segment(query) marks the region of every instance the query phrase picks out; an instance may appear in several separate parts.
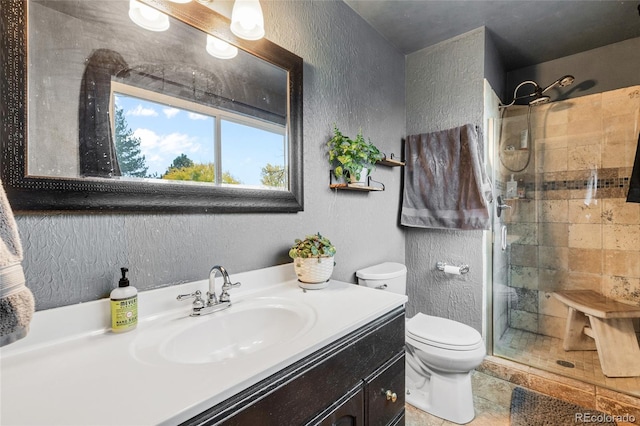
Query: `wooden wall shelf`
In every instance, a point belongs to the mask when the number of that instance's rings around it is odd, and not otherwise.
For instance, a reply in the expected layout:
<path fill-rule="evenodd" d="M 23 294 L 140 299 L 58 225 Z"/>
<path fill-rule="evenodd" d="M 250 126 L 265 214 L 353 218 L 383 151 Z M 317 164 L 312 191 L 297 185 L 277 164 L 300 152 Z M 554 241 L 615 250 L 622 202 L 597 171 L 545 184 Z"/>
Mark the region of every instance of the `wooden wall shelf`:
<path fill-rule="evenodd" d="M 330 189 L 345 190 L 360 191 L 364 192 L 375 191 L 383 191 L 385 187 L 376 187 L 354 184 L 336 183 L 338 184 L 330 184 Z"/>
<path fill-rule="evenodd" d="M 391 167 L 405 166 L 405 162 L 401 161 L 391 158 L 386 158 L 377 162 L 377 164 L 378 164 Z"/>

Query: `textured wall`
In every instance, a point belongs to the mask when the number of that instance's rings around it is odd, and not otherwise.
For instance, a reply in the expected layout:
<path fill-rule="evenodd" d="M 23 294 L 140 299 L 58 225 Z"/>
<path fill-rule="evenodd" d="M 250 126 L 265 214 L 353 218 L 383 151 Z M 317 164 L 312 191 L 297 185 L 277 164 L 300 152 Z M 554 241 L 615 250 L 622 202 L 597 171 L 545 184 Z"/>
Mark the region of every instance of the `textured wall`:
<path fill-rule="evenodd" d="M 485 52 L 484 75 L 491 88 L 491 91 L 495 93 L 499 99 L 504 99 L 506 76 L 504 61 L 502 60 L 501 53 L 498 51 L 491 33 L 487 29 L 485 40 Z M 485 113 L 487 108 L 485 106 Z M 498 112 L 496 108 L 495 112 Z"/>
<path fill-rule="evenodd" d="M 469 123 L 483 125 L 484 97 L 483 93 L 484 71 L 485 29 L 481 28 L 407 56 L 406 69 L 407 135 L 425 133 L 454 127 Z M 427 229 L 407 229 L 406 233 L 406 263 L 409 271 L 408 280 L 409 301 L 407 309 L 410 316 L 419 311 L 424 313 L 448 318 L 465 323 L 481 331 L 482 327 L 483 279 L 484 274 L 483 257 L 483 231 L 450 231 Z M 448 275 L 438 271 L 435 267 L 437 261 L 459 264 L 465 263 L 470 265 L 470 273 L 461 276 Z"/>
<path fill-rule="evenodd" d="M 354 270 L 385 260 L 405 262 L 404 235 L 397 225 L 401 175 L 401 169 L 378 167 L 373 176 L 386 184 L 386 191 L 371 193 L 333 192 L 328 187 L 329 174 L 325 146 L 335 122 L 346 134 L 355 136 L 359 128 L 383 151 L 399 153 L 405 132 L 404 57 L 341 1 L 263 1 L 267 38 L 304 58 L 304 169 L 305 211 L 295 214 L 220 214 L 198 215 L 126 214 L 24 214 L 16 217 L 25 252 L 24 265 L 28 286 L 33 290 L 39 310 L 106 297 L 117 282 L 120 266 L 129 266 L 131 283 L 142 290 L 205 278 L 213 264 L 223 264 L 233 273 L 290 262 L 286 252 L 295 238 L 319 231 L 331 238 L 338 250 L 334 278 L 355 282 Z"/>

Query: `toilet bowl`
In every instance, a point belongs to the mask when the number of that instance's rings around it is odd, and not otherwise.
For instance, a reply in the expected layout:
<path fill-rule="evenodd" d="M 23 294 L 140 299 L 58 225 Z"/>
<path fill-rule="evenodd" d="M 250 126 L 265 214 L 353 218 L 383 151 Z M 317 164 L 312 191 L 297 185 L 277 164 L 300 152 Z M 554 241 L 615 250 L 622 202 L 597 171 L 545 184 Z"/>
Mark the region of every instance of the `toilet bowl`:
<path fill-rule="evenodd" d="M 418 313 L 406 322 L 405 340 L 406 344 L 406 402 L 424 411 L 449 421 L 461 424 L 467 423 L 475 417 L 471 383 L 471 372 L 480 365 L 486 354 L 485 344 L 480 334 L 474 329 L 464 324 L 448 319 Z M 406 294 L 406 266 L 399 263 L 387 262 L 357 271 L 358 284 L 396 293 Z"/>
<path fill-rule="evenodd" d="M 480 334 L 474 329 L 464 324 L 451 320 L 418 313 L 406 322 L 407 374 L 407 388 L 406 401 L 417 408 L 453 422 L 462 424 L 471 421 L 475 415 L 473 404 L 471 377 L 472 370 L 479 366 L 486 354 L 485 346 Z"/>

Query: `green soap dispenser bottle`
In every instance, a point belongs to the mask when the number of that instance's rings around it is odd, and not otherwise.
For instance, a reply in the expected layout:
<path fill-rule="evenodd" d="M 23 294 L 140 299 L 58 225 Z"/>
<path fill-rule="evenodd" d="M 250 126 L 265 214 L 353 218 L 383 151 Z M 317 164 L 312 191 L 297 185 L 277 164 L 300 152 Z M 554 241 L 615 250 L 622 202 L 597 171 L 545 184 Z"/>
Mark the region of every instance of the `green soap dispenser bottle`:
<path fill-rule="evenodd" d="M 138 316 L 137 303 L 137 289 L 130 285 L 128 278 L 126 276 L 128 269 L 123 267 L 121 270 L 122 276 L 119 282 L 118 287 L 113 290 L 110 295 L 111 315 L 111 325 L 112 331 L 118 333 L 133 330 L 137 325 Z"/>

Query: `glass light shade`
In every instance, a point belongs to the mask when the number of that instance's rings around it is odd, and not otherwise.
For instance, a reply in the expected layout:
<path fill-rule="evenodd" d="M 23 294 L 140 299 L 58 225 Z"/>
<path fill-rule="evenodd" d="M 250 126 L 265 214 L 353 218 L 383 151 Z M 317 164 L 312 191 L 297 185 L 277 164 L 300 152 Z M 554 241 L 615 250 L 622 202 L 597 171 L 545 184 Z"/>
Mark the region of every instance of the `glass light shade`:
<path fill-rule="evenodd" d="M 170 0 L 171 2 L 178 3 L 188 3 L 192 1 L 190 0 Z"/>
<path fill-rule="evenodd" d="M 206 51 L 211 55 L 217 58 L 224 59 L 230 59 L 235 57 L 238 53 L 238 49 L 226 42 L 220 39 L 210 35 L 207 35 Z"/>
<path fill-rule="evenodd" d="M 158 32 L 167 30 L 170 25 L 168 16 L 158 11 L 151 7 L 141 3 L 136 0 L 130 0 L 129 12 L 129 16 L 132 21 L 139 26 L 145 29 Z"/>
<path fill-rule="evenodd" d="M 258 0 L 236 0 L 233 7 L 230 30 L 237 36 L 249 40 L 257 40 L 263 37 L 265 33 L 264 28 L 264 20 L 261 7 Z"/>

